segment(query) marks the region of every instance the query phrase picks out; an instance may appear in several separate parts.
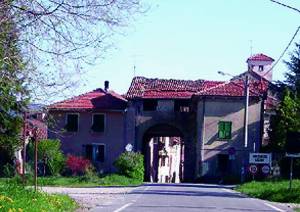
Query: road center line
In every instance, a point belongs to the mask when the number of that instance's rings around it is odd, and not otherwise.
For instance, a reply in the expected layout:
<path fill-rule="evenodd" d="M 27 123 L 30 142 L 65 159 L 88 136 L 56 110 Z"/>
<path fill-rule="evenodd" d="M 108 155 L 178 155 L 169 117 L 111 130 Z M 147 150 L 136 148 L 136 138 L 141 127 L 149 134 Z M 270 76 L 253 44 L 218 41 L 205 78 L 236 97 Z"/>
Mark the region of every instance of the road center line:
<path fill-rule="evenodd" d="M 275 210 L 281 212 L 285 212 L 285 210 L 283 210 L 270 204 L 266 203 L 263 203 L 267 206 L 270 207 Z"/>
<path fill-rule="evenodd" d="M 123 205 L 123 206 L 113 212 L 119 212 L 123 210 L 133 204 L 131 203 L 130 203 Z"/>

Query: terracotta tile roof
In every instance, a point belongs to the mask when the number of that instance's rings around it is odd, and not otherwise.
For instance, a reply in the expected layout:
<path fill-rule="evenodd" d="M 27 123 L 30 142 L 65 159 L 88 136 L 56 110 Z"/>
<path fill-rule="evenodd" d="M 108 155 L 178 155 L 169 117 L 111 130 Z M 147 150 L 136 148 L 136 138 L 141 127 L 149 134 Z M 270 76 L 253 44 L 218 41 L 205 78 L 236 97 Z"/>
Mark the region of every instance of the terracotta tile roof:
<path fill-rule="evenodd" d="M 48 106 L 48 109 L 53 110 L 66 110 L 73 109 L 71 110 L 90 109 L 95 109 L 116 110 L 120 110 L 125 109 L 127 104 L 127 100 L 125 98 L 118 94 L 112 91 L 107 92 L 100 88 L 95 90 L 94 90 L 78 96 L 73 97 L 73 98 L 58 102 Z"/>
<path fill-rule="evenodd" d="M 268 56 L 261 53 L 260 54 L 256 54 L 251 56 L 247 59 L 247 63 L 249 61 L 272 61 L 273 63 L 274 59 Z"/>
<path fill-rule="evenodd" d="M 191 98 L 192 95 L 212 86 L 224 83 L 219 81 L 189 80 L 162 79 L 152 78 L 139 77 L 135 77 L 132 81 L 131 85 L 125 97 L 129 99 L 138 98 L 179 98 Z"/>
<path fill-rule="evenodd" d="M 239 79 L 240 80 L 235 80 L 217 85 L 211 87 L 199 92 L 194 95 L 201 96 L 235 96 L 240 97 L 244 96 L 244 92 L 245 88 L 244 81 Z M 250 96 L 259 96 L 262 94 L 264 87 L 262 87 L 260 83 L 256 81 L 252 83 L 250 80 Z"/>

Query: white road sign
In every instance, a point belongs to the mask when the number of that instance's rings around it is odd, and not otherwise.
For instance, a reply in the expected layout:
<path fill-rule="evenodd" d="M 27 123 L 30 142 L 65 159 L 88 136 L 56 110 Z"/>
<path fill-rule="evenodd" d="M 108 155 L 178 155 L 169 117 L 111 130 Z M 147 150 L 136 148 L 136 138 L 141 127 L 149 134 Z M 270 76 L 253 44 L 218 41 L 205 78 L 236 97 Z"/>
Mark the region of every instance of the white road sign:
<path fill-rule="evenodd" d="M 249 163 L 252 164 L 271 164 L 272 160 L 271 158 L 271 154 L 269 153 L 250 153 L 249 158 Z"/>
<path fill-rule="evenodd" d="M 270 166 L 268 165 L 263 165 L 261 169 L 262 171 L 262 173 L 267 174 L 271 173 L 270 172 Z"/>

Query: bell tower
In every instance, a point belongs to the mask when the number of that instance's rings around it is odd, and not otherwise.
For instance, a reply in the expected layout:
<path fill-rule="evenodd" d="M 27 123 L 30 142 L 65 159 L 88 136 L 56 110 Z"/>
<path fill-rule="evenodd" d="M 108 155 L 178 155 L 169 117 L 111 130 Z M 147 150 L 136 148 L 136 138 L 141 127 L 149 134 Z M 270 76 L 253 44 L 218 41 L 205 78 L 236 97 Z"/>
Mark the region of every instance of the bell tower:
<path fill-rule="evenodd" d="M 272 66 L 273 61 L 274 63 L 274 59 L 268 56 L 261 53 L 260 54 L 256 54 L 249 57 L 246 62 L 247 62 L 248 66 L 248 70 L 256 73 L 264 78 L 269 81 L 272 81 L 272 74 L 273 70 L 271 70 Z"/>

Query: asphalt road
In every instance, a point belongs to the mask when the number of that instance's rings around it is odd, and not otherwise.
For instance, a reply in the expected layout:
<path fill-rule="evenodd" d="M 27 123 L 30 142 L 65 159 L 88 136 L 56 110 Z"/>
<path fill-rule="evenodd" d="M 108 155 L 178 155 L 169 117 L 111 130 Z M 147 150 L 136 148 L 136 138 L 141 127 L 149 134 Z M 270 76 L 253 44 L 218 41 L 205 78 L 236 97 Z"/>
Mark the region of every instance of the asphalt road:
<path fill-rule="evenodd" d="M 118 198 L 117 200 L 110 202 L 110 205 L 104 204 L 103 205 L 99 204 L 92 211 L 133 212 L 147 212 L 149 211 L 162 212 L 173 211 L 171 212 L 192 211 L 205 211 L 209 212 L 218 211 L 277 211 L 283 212 L 284 211 L 293 211 L 290 208 L 280 205 L 257 199 L 246 197 L 234 191 L 229 187 L 216 185 L 200 184 L 146 184 L 133 190 L 129 193 L 123 195 L 123 198 Z"/>

